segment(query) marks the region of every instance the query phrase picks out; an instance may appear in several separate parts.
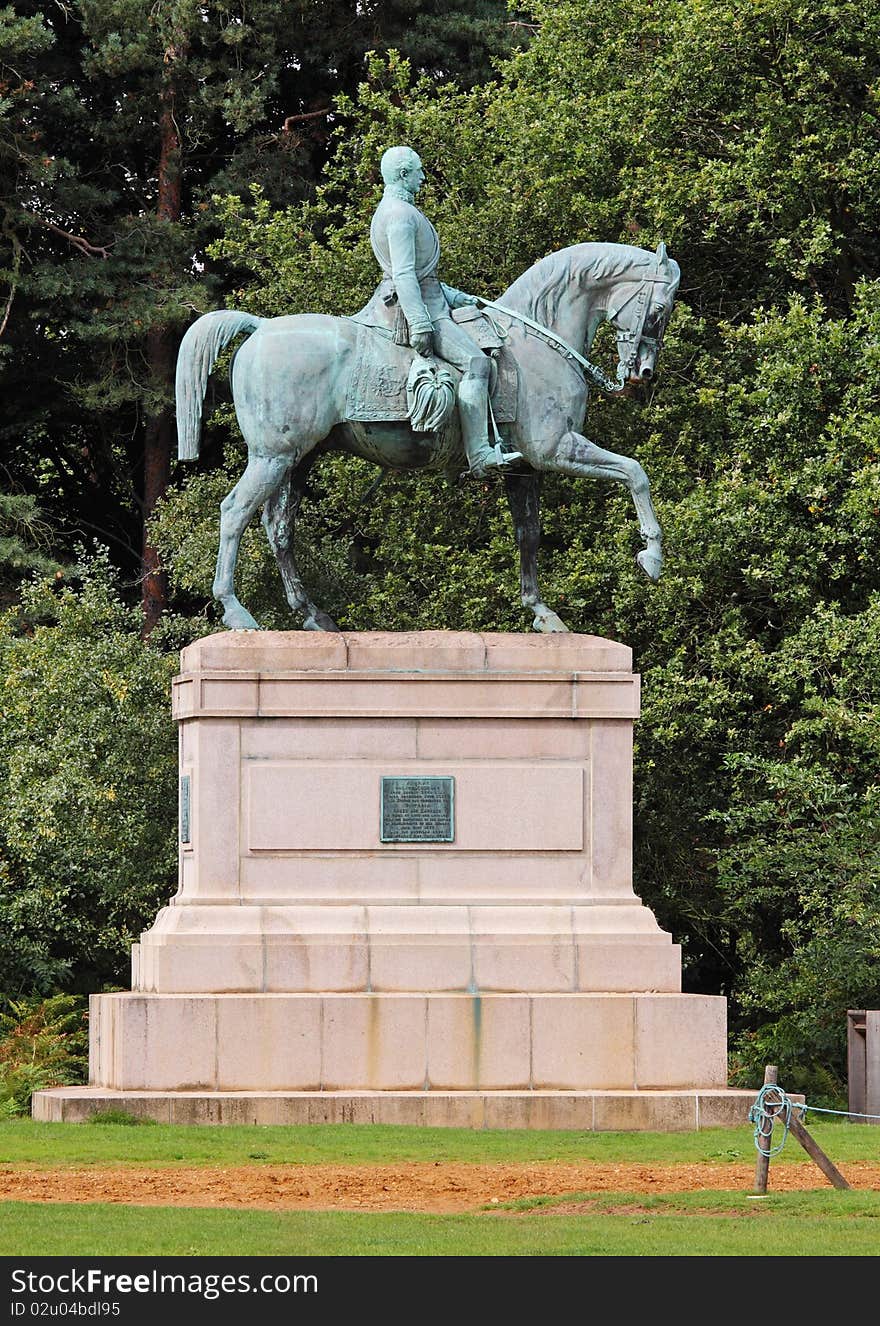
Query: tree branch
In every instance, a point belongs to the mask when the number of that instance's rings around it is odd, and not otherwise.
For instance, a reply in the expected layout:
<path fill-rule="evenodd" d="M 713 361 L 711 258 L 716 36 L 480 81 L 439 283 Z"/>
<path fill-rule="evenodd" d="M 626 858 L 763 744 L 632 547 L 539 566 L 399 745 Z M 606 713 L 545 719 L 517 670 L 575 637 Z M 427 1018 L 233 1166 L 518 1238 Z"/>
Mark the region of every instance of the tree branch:
<path fill-rule="evenodd" d="M 39 215 L 29 214 L 39 223 L 60 237 L 65 239 L 86 256 L 97 255 L 106 260 L 109 256 L 108 249 L 102 246 L 93 245 L 84 237 L 75 235 L 62 229 Z"/>
<path fill-rule="evenodd" d="M 14 257 L 13 256 L 12 277 L 9 293 L 0 325 L 0 338 L 4 333 L 8 323 L 18 283 L 18 278 L 20 270 L 22 247 L 16 235 L 12 234 L 11 239 Z"/>
<path fill-rule="evenodd" d="M 325 116 L 332 112 L 332 107 L 326 107 L 318 110 L 290 115 L 285 118 L 282 128 L 282 132 L 288 132 L 292 124 Z"/>

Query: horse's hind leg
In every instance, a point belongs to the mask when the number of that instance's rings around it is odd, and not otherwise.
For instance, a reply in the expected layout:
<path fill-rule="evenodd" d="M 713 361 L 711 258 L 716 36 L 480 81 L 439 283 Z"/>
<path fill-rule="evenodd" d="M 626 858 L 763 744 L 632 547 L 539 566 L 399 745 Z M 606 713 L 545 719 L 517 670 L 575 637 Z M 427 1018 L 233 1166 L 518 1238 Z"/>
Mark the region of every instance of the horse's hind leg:
<path fill-rule="evenodd" d="M 662 566 L 661 530 L 652 504 L 648 479 L 642 466 L 635 459 L 602 449 L 581 435 L 568 431 L 562 437 L 546 463 L 549 468 L 575 476 L 613 480 L 624 484 L 630 492 L 640 523 L 640 533 L 646 544 L 646 548 L 637 554 L 636 562 L 651 580 L 655 581 L 659 578 Z"/>
<path fill-rule="evenodd" d="M 304 629 L 311 630 L 338 631 L 337 624 L 311 601 L 303 585 L 294 557 L 294 537 L 295 521 L 302 498 L 306 478 L 315 456 L 313 452 L 291 471 L 289 478 L 272 494 L 265 504 L 262 521 L 278 565 L 288 602 L 294 611 L 305 614 Z"/>
<path fill-rule="evenodd" d="M 520 556 L 521 599 L 524 606 L 533 612 L 533 629 L 548 633 L 569 631 L 561 620 L 542 600 L 537 581 L 537 558 L 540 539 L 540 503 L 541 477 L 538 473 L 527 474 L 508 473 L 504 477 L 507 497 Z"/>
<path fill-rule="evenodd" d="M 213 589 L 214 597 L 222 603 L 224 609 L 223 622 L 230 629 L 259 629 L 258 624 L 237 598 L 234 591 L 234 577 L 241 537 L 257 510 L 280 484 L 290 464 L 290 457 L 251 457 L 244 473 L 234 488 L 221 503 L 220 542 Z"/>

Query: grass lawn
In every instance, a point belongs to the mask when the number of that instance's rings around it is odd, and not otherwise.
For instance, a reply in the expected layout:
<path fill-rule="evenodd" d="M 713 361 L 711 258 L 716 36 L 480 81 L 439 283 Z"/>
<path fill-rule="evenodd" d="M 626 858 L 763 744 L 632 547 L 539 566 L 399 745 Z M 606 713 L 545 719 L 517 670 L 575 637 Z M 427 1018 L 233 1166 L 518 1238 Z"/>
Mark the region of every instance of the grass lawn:
<path fill-rule="evenodd" d="M 498 1162 L 563 1161 L 658 1163 L 753 1162 L 755 1155 L 751 1126 L 680 1133 L 615 1133 L 525 1130 L 478 1130 L 360 1125 L 248 1126 L 197 1126 L 93 1124 L 46 1124 L 24 1119 L 0 1123 L 0 1163 L 54 1168 L 69 1165 L 223 1165 L 319 1163 L 377 1164 L 410 1161 Z M 859 1159 L 880 1164 L 880 1127 L 820 1121 L 808 1114 L 806 1123 L 812 1134 L 836 1164 Z M 772 1162 L 773 1166 L 803 1161 L 804 1153 L 792 1138 Z"/>
<path fill-rule="evenodd" d="M 880 1251 L 880 1191 L 837 1192 L 827 1187 L 817 1170 L 815 1192 L 772 1193 L 772 1168 L 804 1160 L 800 1147 L 790 1138 L 783 1152 L 772 1160 L 770 1196 L 758 1202 L 742 1193 L 584 1194 L 585 1210 L 571 1211 L 572 1197 L 534 1200 L 465 1215 L 287 1211 L 16 1202 L 0 1203 L 0 1256 L 601 1256 L 876 1256 Z M 291 1127 L 200 1127 L 38 1124 L 23 1120 L 0 1124 L 0 1164 L 33 1168 L 138 1165 L 370 1164 L 440 1160 L 477 1163 L 547 1161 L 637 1162 L 654 1164 L 751 1163 L 755 1155 L 750 1127 L 670 1134 L 482 1131 L 335 1125 Z M 880 1129 L 808 1118 L 809 1129 L 836 1163 L 861 1160 L 880 1164 Z"/>
<path fill-rule="evenodd" d="M 876 1256 L 880 1250 L 880 1193 L 830 1192 L 774 1195 L 757 1204 L 738 1194 L 707 1193 L 647 1198 L 601 1195 L 598 1211 L 570 1216 L 511 1211 L 449 1216 L 388 1213 L 299 1212 L 16 1203 L 0 1203 L 0 1256 L 363 1256 Z"/>

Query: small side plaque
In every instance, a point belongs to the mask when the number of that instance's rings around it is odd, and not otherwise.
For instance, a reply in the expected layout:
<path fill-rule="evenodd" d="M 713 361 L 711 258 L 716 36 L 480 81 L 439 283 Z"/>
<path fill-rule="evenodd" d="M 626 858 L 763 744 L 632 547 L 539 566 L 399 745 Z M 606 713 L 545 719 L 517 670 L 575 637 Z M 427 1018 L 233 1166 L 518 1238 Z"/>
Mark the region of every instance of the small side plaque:
<path fill-rule="evenodd" d="M 185 844 L 191 843 L 191 830 L 190 826 L 191 816 L 191 778 L 189 774 L 179 777 L 179 823 L 180 843 Z"/>
<path fill-rule="evenodd" d="M 403 776 L 399 777 L 381 777 L 381 822 L 380 841 L 385 842 L 454 842 L 454 778 L 450 776 Z"/>

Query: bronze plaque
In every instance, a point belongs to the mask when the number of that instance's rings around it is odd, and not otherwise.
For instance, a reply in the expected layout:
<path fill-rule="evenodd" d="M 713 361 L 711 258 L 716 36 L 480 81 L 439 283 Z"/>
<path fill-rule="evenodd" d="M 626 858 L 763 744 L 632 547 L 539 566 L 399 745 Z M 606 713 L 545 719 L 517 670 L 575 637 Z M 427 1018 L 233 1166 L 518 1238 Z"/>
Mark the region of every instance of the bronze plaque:
<path fill-rule="evenodd" d="M 380 840 L 384 842 L 411 843 L 454 842 L 454 778 L 450 776 L 400 776 L 381 778 L 381 819 Z"/>
<path fill-rule="evenodd" d="M 191 776 L 187 774 L 179 778 L 179 824 L 180 842 L 188 845 L 191 841 Z"/>

